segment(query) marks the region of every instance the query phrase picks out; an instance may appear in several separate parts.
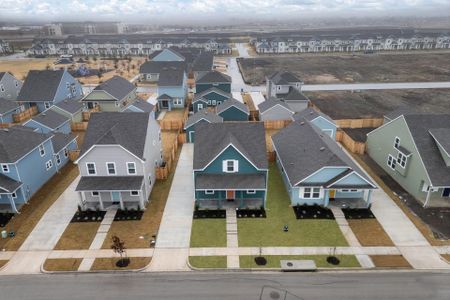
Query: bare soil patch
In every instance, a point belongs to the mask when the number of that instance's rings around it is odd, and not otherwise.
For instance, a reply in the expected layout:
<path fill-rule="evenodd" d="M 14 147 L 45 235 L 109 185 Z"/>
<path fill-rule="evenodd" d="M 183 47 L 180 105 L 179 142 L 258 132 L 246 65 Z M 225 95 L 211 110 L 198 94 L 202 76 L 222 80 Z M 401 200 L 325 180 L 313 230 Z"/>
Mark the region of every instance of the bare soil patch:
<path fill-rule="evenodd" d="M 394 246 L 393 242 L 386 233 L 383 228 L 380 224 L 376 219 L 347 219 L 350 227 L 355 235 L 362 246 Z"/>
<path fill-rule="evenodd" d="M 370 257 L 376 267 L 381 268 L 412 268 L 411 266 L 405 258 L 401 255 L 371 255 Z"/>
<path fill-rule="evenodd" d="M 63 259 L 47 259 L 44 264 L 43 268 L 47 271 L 77 271 L 83 259 L 79 258 L 65 258 Z"/>

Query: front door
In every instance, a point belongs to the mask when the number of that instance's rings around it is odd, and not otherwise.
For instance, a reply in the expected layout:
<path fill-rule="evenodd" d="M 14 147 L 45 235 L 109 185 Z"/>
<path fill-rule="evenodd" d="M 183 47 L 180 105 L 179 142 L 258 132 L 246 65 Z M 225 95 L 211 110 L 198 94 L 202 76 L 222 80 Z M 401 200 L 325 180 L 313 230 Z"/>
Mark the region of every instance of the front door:
<path fill-rule="evenodd" d="M 111 192 L 111 196 L 112 202 L 113 205 L 121 203 L 120 202 L 120 192 Z"/>
<path fill-rule="evenodd" d="M 335 198 L 336 190 L 329 190 L 329 197 L 330 199 L 334 199 Z"/>
<path fill-rule="evenodd" d="M 235 198 L 235 191 L 233 190 L 227 190 L 226 195 L 226 199 L 229 201 L 233 201 Z"/>
<path fill-rule="evenodd" d="M 189 134 L 189 141 L 190 143 L 194 143 L 194 135 L 195 131 L 190 131 Z"/>
<path fill-rule="evenodd" d="M 442 196 L 445 197 L 450 197 L 450 188 L 444 188 Z"/>
<path fill-rule="evenodd" d="M 161 103 L 161 107 L 164 109 L 168 109 L 169 107 L 169 101 L 167 100 L 162 100 Z"/>

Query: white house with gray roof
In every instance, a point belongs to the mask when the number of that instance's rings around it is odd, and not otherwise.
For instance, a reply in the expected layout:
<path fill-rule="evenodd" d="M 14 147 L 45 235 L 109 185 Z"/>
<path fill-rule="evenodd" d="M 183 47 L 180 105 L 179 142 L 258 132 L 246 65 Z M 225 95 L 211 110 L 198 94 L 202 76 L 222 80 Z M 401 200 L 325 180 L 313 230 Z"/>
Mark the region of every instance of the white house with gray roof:
<path fill-rule="evenodd" d="M 11 74 L 8 72 L 0 72 L 0 98 L 3 98 L 7 100 L 13 100 L 13 101 L 17 100 L 21 87 L 22 89 L 23 82 L 16 78 Z"/>
<path fill-rule="evenodd" d="M 266 94 L 268 99 L 279 100 L 285 102 L 289 106 L 292 111 L 296 112 L 300 112 L 308 107 L 309 100 L 301 91 L 303 85 L 303 81 L 294 74 L 290 72 L 284 71 L 278 71 L 266 77 Z"/>
<path fill-rule="evenodd" d="M 149 197 L 155 181 L 155 168 L 161 166 L 162 162 L 161 134 L 158 123 L 150 113 L 134 112 L 123 113 L 111 112 L 103 112 L 101 113 L 93 113 L 90 119 L 79 158 L 75 162 L 79 167 L 81 177 L 76 188 L 80 196 L 79 203 L 83 210 L 89 209 L 93 210 L 97 209 L 104 210 L 111 206 L 115 205 L 121 209 L 144 209 L 151 200 Z"/>
<path fill-rule="evenodd" d="M 295 112 L 284 102 L 279 100 L 268 99 L 258 105 L 259 113 L 261 121 L 270 121 L 287 120 L 291 120 Z"/>
<path fill-rule="evenodd" d="M 291 200 L 291 205 L 319 205 L 323 206 L 336 205 L 340 207 L 361 208 L 366 208 L 371 204 L 372 191 L 377 187 L 372 181 L 341 148 L 331 137 L 310 121 L 304 118 L 292 123 L 271 137 L 276 155 L 276 161 Z"/>

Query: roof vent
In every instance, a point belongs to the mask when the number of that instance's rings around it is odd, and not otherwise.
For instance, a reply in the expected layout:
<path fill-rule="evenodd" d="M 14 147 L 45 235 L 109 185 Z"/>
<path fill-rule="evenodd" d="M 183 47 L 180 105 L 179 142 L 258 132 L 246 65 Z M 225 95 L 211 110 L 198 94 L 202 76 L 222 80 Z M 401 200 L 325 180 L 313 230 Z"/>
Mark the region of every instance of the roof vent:
<path fill-rule="evenodd" d="M 302 121 L 301 120 L 300 125 L 304 125 L 305 123 L 306 122 Z"/>
<path fill-rule="evenodd" d="M 44 112 L 40 114 L 43 116 L 46 116 L 46 113 Z"/>
<path fill-rule="evenodd" d="M 324 151 L 325 149 L 325 147 L 321 147 L 320 150 L 320 151 Z"/>

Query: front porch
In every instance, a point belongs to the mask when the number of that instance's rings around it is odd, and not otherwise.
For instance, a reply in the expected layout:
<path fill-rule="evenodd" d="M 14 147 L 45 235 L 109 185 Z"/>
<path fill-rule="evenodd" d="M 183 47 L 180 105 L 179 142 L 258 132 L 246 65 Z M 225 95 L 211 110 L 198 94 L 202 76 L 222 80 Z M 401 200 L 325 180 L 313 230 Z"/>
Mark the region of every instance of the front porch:
<path fill-rule="evenodd" d="M 264 206 L 264 199 L 248 199 L 250 198 L 245 199 L 241 198 L 242 199 L 234 199 L 230 200 L 224 199 L 196 199 L 196 206 L 198 209 L 205 210 L 225 209 L 229 208 L 250 209 L 259 209 Z"/>

